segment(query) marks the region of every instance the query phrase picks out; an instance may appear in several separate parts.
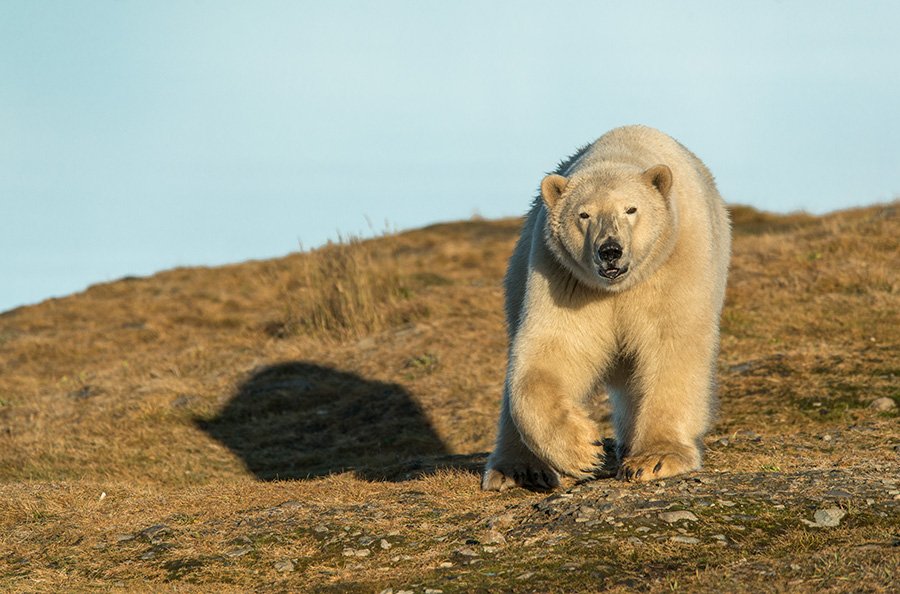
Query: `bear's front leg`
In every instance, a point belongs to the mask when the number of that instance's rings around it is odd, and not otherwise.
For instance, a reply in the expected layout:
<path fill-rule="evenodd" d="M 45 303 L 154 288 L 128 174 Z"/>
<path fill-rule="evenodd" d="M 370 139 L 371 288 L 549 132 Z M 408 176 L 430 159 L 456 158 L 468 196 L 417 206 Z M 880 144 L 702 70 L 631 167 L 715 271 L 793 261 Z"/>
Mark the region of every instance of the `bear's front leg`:
<path fill-rule="evenodd" d="M 523 442 L 531 452 L 557 472 L 581 479 L 591 478 L 603 464 L 603 450 L 597 424 L 591 419 L 586 402 L 607 359 L 604 350 L 585 349 L 583 344 L 559 336 L 549 339 L 530 339 L 524 348 L 516 349 L 509 370 L 509 408 L 510 416 Z"/>
<path fill-rule="evenodd" d="M 715 355 L 715 340 L 711 336 L 706 340 L 694 335 L 689 343 L 663 345 L 659 352 L 666 353 L 667 357 L 659 358 L 658 353 L 639 355 L 633 379 L 622 403 L 624 409 L 614 413 L 623 416 L 623 422 L 617 422 L 621 461 L 618 478 L 630 481 L 643 481 L 660 479 L 699 469 L 702 462 L 702 438 L 708 428 L 713 399 L 713 362 Z"/>
<path fill-rule="evenodd" d="M 482 489 L 486 491 L 500 491 L 517 486 L 539 491 L 550 491 L 559 485 L 558 473 L 537 457 L 523 442 L 509 412 L 509 388 L 505 386 L 496 444 L 488 460 L 482 482 Z"/>

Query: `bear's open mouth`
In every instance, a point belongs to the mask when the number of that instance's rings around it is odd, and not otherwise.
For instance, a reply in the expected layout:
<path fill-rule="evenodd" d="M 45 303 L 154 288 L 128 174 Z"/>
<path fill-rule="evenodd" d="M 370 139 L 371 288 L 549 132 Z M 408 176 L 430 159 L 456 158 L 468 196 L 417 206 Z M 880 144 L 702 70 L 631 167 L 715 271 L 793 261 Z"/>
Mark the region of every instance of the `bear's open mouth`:
<path fill-rule="evenodd" d="M 625 275 L 628 271 L 628 267 L 627 265 L 620 268 L 612 267 L 604 269 L 602 268 L 598 268 L 598 274 L 603 277 L 612 280 L 619 278 Z"/>

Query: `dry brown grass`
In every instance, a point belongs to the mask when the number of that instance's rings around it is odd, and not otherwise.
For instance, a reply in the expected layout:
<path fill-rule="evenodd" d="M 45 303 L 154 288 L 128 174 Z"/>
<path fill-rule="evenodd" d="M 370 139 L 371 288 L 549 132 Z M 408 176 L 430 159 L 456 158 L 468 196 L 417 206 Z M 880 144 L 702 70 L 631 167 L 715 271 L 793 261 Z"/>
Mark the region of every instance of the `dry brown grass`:
<path fill-rule="evenodd" d="M 369 244 L 352 236 L 306 254 L 302 262 L 302 275 L 286 285 L 282 296 L 285 312 L 282 320 L 276 320 L 270 328 L 272 334 L 282 338 L 300 333 L 319 336 L 328 336 L 339 339 L 358 338 L 422 317 L 428 310 L 421 304 L 417 307 L 410 303 L 411 289 L 401 276 L 396 258 L 390 258 L 386 261 L 377 261 Z M 389 236 L 379 239 L 388 246 L 394 240 Z"/>
<path fill-rule="evenodd" d="M 0 591 L 348 590 L 541 591 L 647 590 L 730 591 L 891 591 L 900 565 L 897 539 L 897 414 L 867 407 L 876 397 L 898 398 L 900 330 L 899 220 L 897 203 L 815 217 L 772 215 L 737 206 L 733 265 L 724 317 L 720 372 L 721 412 L 708 441 L 707 470 L 722 481 L 770 477 L 786 489 L 804 473 L 842 471 L 872 488 L 872 494 L 838 501 L 850 513 L 840 527 L 826 531 L 805 527 L 820 495 L 802 495 L 786 509 L 763 507 L 756 495 L 733 496 L 747 521 L 719 507 L 704 508 L 700 530 L 728 532 L 729 545 L 674 549 L 624 525 L 587 535 L 535 515 L 532 506 L 546 497 L 522 490 L 489 495 L 479 492 L 477 472 L 492 442 L 505 361 L 501 279 L 520 221 L 477 221 L 440 225 L 375 240 L 349 242 L 275 260 L 211 269 L 178 269 L 147 278 L 98 285 L 81 294 L 0 314 Z M 673 498 L 690 507 L 707 496 L 682 494 L 680 483 L 627 490 L 634 497 Z M 617 485 L 600 480 L 572 497 L 596 498 Z M 278 571 L 276 563 L 293 559 L 294 571 Z"/>

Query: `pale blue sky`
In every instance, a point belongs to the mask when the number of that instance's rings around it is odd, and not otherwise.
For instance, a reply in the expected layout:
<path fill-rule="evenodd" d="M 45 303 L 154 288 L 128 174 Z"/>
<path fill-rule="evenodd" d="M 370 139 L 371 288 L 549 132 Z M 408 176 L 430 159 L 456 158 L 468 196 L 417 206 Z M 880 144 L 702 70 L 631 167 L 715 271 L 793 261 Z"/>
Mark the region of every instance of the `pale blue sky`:
<path fill-rule="evenodd" d="M 434 221 L 523 214 L 543 174 L 576 147 L 621 124 L 646 123 L 673 135 L 704 159 L 716 175 L 725 199 L 777 211 L 805 209 L 815 213 L 891 199 L 900 194 L 900 2 L 482 2 L 60 1 L 0 0 L 0 311 L 127 275 L 142 275 L 178 265 L 210 265 L 277 256 L 345 233 L 368 232 L 367 216 L 376 229 L 417 227 Z"/>

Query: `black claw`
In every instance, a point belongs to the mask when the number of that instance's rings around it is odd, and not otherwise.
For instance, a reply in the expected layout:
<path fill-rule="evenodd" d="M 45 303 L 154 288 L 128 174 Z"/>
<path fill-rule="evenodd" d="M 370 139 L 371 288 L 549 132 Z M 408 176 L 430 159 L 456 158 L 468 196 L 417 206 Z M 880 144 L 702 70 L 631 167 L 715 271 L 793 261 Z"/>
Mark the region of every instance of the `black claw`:
<path fill-rule="evenodd" d="M 594 441 L 592 445 L 600 447 L 604 447 L 602 446 L 604 445 L 602 440 L 596 440 L 598 441 Z"/>
<path fill-rule="evenodd" d="M 643 474 L 643 468 L 640 468 L 635 472 L 635 476 L 634 474 L 635 479 L 639 479 Z"/>
<path fill-rule="evenodd" d="M 625 475 L 627 480 L 632 480 L 633 476 L 633 470 L 630 468 L 626 468 L 625 471 Z"/>
<path fill-rule="evenodd" d="M 661 469 L 662 467 L 662 463 L 660 460 L 655 466 L 653 470 L 654 473 L 658 473 Z"/>

